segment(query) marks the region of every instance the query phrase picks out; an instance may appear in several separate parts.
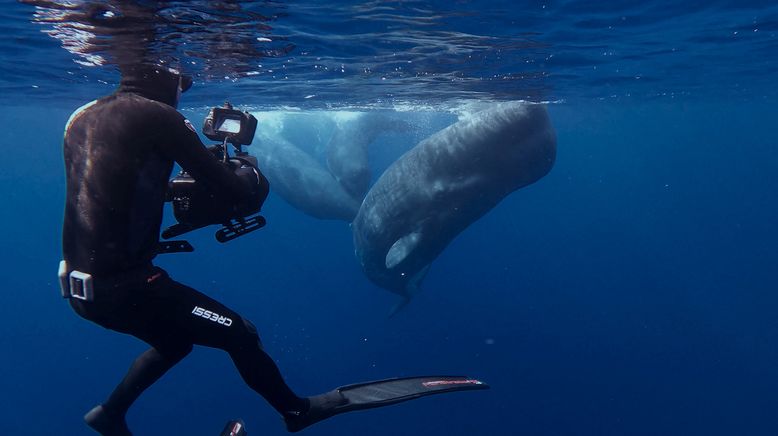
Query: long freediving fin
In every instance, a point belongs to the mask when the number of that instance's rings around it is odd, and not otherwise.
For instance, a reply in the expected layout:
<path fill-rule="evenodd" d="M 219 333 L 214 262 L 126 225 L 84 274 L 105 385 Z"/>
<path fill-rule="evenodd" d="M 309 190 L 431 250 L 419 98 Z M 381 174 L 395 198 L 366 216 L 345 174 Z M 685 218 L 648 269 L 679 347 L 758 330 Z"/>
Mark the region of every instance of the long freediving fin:
<path fill-rule="evenodd" d="M 308 398 L 311 403 L 309 411 L 303 414 L 286 416 L 285 420 L 288 432 L 297 432 L 313 424 L 338 414 L 386 406 L 430 395 L 459 391 L 490 389 L 487 384 L 474 378 L 463 376 L 417 376 L 415 377 L 395 378 L 342 386 L 324 394 Z"/>
<path fill-rule="evenodd" d="M 239 419 L 228 422 L 220 434 L 220 436 L 248 436 L 245 428 L 245 424 L 242 420 Z"/>

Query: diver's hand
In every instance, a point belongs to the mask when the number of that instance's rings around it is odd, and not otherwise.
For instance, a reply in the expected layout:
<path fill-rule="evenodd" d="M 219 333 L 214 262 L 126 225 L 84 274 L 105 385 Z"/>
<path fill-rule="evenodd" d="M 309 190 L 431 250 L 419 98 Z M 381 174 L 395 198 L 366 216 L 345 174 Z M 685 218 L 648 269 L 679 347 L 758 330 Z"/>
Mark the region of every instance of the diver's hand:
<path fill-rule="evenodd" d="M 239 201 L 235 204 L 234 209 L 235 217 L 244 217 L 258 212 L 266 199 L 269 192 L 269 184 L 267 180 L 257 167 L 249 160 L 242 158 L 238 159 L 231 159 L 231 164 L 237 167 L 234 172 L 240 180 L 244 188 L 244 192 Z"/>

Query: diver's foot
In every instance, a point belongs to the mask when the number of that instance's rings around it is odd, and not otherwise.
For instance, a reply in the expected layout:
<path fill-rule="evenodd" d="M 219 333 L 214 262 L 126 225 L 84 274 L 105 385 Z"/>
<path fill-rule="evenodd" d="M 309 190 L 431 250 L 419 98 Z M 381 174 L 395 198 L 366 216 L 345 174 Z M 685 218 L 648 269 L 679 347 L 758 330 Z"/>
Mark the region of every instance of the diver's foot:
<path fill-rule="evenodd" d="M 297 432 L 313 424 L 328 418 L 338 413 L 338 407 L 346 405 L 348 401 L 339 390 L 334 390 L 324 394 L 308 397 L 310 405 L 308 411 L 304 413 L 294 412 L 285 414 L 284 418 L 288 432 Z"/>
<path fill-rule="evenodd" d="M 85 422 L 93 429 L 100 434 L 104 436 L 132 436 L 130 431 L 123 416 L 119 416 L 110 412 L 101 405 L 98 405 L 88 412 L 84 417 Z"/>

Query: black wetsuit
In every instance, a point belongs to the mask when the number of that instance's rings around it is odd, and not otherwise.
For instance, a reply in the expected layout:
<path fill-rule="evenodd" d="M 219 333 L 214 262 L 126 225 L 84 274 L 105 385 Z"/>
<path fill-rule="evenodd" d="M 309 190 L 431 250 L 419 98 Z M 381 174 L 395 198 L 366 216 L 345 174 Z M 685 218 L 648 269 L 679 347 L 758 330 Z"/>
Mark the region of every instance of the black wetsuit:
<path fill-rule="evenodd" d="M 94 298 L 91 302 L 70 298 L 70 304 L 79 315 L 106 328 L 133 335 L 152 346 L 137 359 L 125 377 L 102 407 L 101 416 L 92 419 L 91 425 L 104 434 L 128 434 L 123 418 L 131 404 L 141 393 L 190 352 L 194 344 L 218 348 L 228 352 L 246 383 L 282 414 L 306 411 L 308 401 L 295 395 L 284 382 L 278 368 L 262 347 L 255 327 L 237 313 L 211 298 L 172 279 L 152 262 L 156 254 L 168 179 L 175 161 L 196 179 L 224 197 L 221 203 L 239 206 L 258 186 L 250 186 L 217 160 L 203 145 L 189 122 L 174 109 L 178 96 L 178 76 L 165 71 L 142 71 L 124 76 L 117 92 L 81 108 L 71 118 L 65 131 L 64 151 L 67 179 L 67 194 L 63 232 L 63 253 L 69 269 L 91 274 L 95 281 Z M 267 194 L 267 181 L 260 177 L 259 189 L 264 189 L 262 201 Z"/>

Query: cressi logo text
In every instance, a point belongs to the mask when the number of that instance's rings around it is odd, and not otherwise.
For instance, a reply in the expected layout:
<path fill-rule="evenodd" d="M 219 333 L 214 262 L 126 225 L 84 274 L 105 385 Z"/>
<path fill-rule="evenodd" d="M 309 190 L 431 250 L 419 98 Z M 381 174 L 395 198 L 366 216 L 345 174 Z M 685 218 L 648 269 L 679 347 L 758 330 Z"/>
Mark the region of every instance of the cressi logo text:
<path fill-rule="evenodd" d="M 224 316 L 219 315 L 219 314 L 203 308 L 196 305 L 191 312 L 193 315 L 201 317 L 225 326 L 228 327 L 232 325 L 232 319 Z"/>

